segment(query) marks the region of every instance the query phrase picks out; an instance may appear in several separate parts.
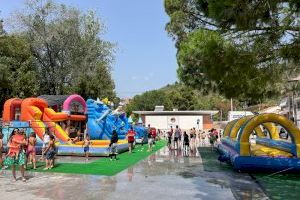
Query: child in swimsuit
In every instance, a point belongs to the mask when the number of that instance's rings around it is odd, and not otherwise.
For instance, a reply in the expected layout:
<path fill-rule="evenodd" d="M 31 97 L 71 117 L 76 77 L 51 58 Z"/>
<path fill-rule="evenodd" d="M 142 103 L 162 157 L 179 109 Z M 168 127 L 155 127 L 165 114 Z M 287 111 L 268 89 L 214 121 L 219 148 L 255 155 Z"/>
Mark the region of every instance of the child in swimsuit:
<path fill-rule="evenodd" d="M 36 169 L 36 157 L 35 159 L 36 153 L 36 135 L 35 133 L 31 133 L 28 139 L 28 143 L 27 150 L 26 154 L 27 160 L 33 164 L 33 169 Z M 27 165 L 27 162 L 26 163 Z"/>
<path fill-rule="evenodd" d="M 83 144 L 84 150 L 86 161 L 88 161 L 89 153 L 89 149 L 91 145 L 90 137 L 87 133 Z"/>

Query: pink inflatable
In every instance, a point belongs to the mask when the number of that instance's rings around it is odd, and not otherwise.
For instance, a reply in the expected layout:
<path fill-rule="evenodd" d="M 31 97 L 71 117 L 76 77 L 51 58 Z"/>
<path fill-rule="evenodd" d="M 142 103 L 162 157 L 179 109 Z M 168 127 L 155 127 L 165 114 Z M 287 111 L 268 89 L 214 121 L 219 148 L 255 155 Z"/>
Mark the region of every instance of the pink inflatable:
<path fill-rule="evenodd" d="M 68 113 L 71 109 L 71 106 L 72 102 L 77 102 L 81 104 L 83 106 L 84 112 L 85 114 L 87 111 L 87 106 L 85 101 L 80 95 L 74 94 L 75 95 L 71 95 L 64 101 L 63 108 L 64 111 L 68 111 Z"/>

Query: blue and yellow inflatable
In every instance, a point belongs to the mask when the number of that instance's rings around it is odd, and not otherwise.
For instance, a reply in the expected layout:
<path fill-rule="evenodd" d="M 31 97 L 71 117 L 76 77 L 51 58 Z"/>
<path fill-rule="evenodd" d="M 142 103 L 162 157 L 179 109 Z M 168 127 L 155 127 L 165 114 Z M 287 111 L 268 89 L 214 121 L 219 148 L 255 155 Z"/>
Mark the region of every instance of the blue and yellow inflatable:
<path fill-rule="evenodd" d="M 300 130 L 294 124 L 294 123 L 285 117 L 277 114 L 264 114 L 252 116 L 249 116 L 232 121 L 228 123 L 224 130 L 222 141 L 217 148 L 220 154 L 219 159 L 221 161 L 226 161 L 232 164 L 233 168 L 238 171 L 279 171 L 283 170 L 290 171 L 300 171 Z M 282 126 L 288 133 L 290 137 L 290 140 L 284 140 L 279 137 L 278 125 Z M 255 142 L 251 142 L 250 137 L 253 132 L 256 136 Z"/>

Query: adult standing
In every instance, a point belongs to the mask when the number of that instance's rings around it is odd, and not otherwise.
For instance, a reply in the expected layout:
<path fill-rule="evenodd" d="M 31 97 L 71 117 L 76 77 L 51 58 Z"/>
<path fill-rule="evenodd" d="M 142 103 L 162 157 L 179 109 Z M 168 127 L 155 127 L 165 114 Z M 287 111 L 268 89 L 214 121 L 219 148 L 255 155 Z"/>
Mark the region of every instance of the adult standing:
<path fill-rule="evenodd" d="M 181 131 L 178 126 L 177 124 L 175 131 L 174 138 L 174 149 L 175 147 L 175 143 L 176 145 L 177 150 L 179 147 L 178 148 L 179 140 L 180 138 L 181 140 Z"/>
<path fill-rule="evenodd" d="M 129 146 L 129 153 L 132 153 L 133 147 L 135 146 L 133 146 L 135 139 L 135 132 L 133 128 L 134 127 L 131 127 L 127 134 L 127 138 Z"/>
<path fill-rule="evenodd" d="M 171 128 L 169 132 L 168 133 L 168 147 L 171 148 L 171 144 L 173 133 L 173 129 L 171 125 Z"/>
<path fill-rule="evenodd" d="M 11 166 L 12 170 L 13 180 L 17 182 L 16 175 L 16 165 L 19 166 L 23 182 L 26 182 L 25 173 L 25 168 L 26 158 L 25 154 L 24 145 L 26 145 L 26 139 L 24 131 L 20 131 L 16 128 L 17 129 L 14 129 L 9 138 L 8 142 L 8 146 L 9 150 L 6 158 L 4 162 L 5 166 Z"/>
<path fill-rule="evenodd" d="M 190 137 L 191 144 L 191 148 L 193 151 L 196 147 L 196 131 L 194 127 L 192 130 L 191 128 Z"/>
<path fill-rule="evenodd" d="M 117 143 L 119 138 L 116 130 L 113 130 L 113 131 L 110 143 L 109 145 L 110 149 L 110 160 L 113 160 L 113 156 L 114 157 L 116 161 L 117 159 Z"/>

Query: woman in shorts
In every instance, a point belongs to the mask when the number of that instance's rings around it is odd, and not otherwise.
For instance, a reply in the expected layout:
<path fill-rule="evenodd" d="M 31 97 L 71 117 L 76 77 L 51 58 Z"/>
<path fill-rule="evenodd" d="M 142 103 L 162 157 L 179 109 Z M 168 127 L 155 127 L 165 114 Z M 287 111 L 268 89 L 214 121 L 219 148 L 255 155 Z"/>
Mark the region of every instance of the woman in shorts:
<path fill-rule="evenodd" d="M 132 153 L 134 141 L 135 141 L 135 132 L 133 128 L 134 127 L 131 127 L 127 134 L 127 138 L 129 146 L 129 153 Z"/>
<path fill-rule="evenodd" d="M 54 164 L 54 157 L 56 152 L 55 149 L 55 137 L 52 135 L 50 135 L 50 139 L 49 144 L 47 148 L 44 153 L 45 153 L 46 157 L 46 168 L 45 166 L 44 170 L 52 169 Z"/>

